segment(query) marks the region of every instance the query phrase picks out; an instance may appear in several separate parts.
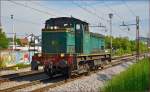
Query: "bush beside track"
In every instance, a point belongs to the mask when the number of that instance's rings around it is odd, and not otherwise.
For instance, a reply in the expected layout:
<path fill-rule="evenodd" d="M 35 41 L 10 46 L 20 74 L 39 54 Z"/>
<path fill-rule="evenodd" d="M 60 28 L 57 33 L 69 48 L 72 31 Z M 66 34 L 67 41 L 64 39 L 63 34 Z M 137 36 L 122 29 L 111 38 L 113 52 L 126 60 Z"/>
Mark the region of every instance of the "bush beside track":
<path fill-rule="evenodd" d="M 102 91 L 103 92 L 147 92 L 149 88 L 150 84 L 150 78 L 149 80 L 150 75 L 149 77 L 150 73 L 150 62 L 148 58 L 146 58 L 144 59 L 128 68 L 127 70 L 121 73 L 117 76 L 113 77 L 112 80 L 108 81 L 105 86 L 101 89 Z"/>
<path fill-rule="evenodd" d="M 0 67 L 0 71 L 3 70 L 16 70 L 16 68 L 19 69 L 30 67 L 30 64 L 26 64 L 20 63 L 13 66 L 7 67 Z"/>

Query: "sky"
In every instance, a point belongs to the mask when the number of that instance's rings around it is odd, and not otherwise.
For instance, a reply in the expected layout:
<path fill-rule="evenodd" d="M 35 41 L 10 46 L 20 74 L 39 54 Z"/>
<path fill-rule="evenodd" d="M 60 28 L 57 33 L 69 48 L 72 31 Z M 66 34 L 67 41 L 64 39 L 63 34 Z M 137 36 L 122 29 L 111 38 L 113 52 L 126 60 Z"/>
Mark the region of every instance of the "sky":
<path fill-rule="evenodd" d="M 87 22 L 91 25 L 97 25 L 101 24 L 107 27 L 105 28 L 98 28 L 90 27 L 90 31 L 93 32 L 99 33 L 105 35 L 109 35 L 110 31 L 109 24 L 108 20 L 109 20 L 108 14 L 111 13 L 113 14 L 112 22 L 112 26 L 113 36 L 118 37 L 128 37 L 131 39 L 135 39 L 136 30 L 135 26 L 129 26 L 130 30 L 126 30 L 129 28 L 125 27 L 119 25 L 121 25 L 123 21 L 127 24 L 135 24 L 136 22 L 136 16 L 140 16 L 140 36 L 145 37 L 149 36 L 148 35 L 149 23 L 149 4 L 148 0 L 81 0 L 30 0 L 11 0 L 9 1 L 5 0 L 1 0 L 1 11 L 2 9 L 1 15 L 3 31 L 7 33 L 7 36 L 12 36 L 13 28 L 13 24 L 14 26 L 14 31 L 17 35 L 19 37 L 24 37 L 24 36 L 32 33 L 36 35 L 41 35 L 41 29 L 44 28 L 44 24 L 46 20 L 50 18 L 61 17 L 68 17 L 72 16 Z M 10 15 L 14 15 L 14 19 L 11 19 Z"/>

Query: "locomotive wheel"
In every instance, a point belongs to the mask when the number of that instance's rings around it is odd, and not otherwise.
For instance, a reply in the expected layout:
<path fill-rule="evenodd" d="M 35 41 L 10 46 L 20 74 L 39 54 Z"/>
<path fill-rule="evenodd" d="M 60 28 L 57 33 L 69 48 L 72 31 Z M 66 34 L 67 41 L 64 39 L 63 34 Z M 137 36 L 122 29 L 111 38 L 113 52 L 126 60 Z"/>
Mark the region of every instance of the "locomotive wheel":
<path fill-rule="evenodd" d="M 93 70 L 98 70 L 99 68 L 99 66 L 95 66 L 95 69 Z"/>
<path fill-rule="evenodd" d="M 70 66 L 66 66 L 68 67 L 64 67 L 63 71 L 64 69 L 63 74 L 65 77 L 65 79 L 71 78 L 71 70 Z"/>
<path fill-rule="evenodd" d="M 89 75 L 90 73 L 90 68 L 88 64 L 89 63 L 85 64 L 85 67 L 86 73 L 84 74 Z"/>
<path fill-rule="evenodd" d="M 48 69 L 48 76 L 51 78 L 53 78 L 53 73 L 52 69 Z"/>
<path fill-rule="evenodd" d="M 39 66 L 37 61 L 31 61 L 31 70 L 38 70 L 38 66 Z"/>
<path fill-rule="evenodd" d="M 53 77 L 53 73 L 52 69 L 51 69 L 47 67 L 46 68 L 45 66 L 44 71 L 51 79 Z"/>
<path fill-rule="evenodd" d="M 101 67 L 102 70 L 104 68 L 104 64 L 103 64 L 99 67 Z"/>
<path fill-rule="evenodd" d="M 71 78 L 71 68 L 72 67 L 68 66 L 67 73 L 67 78 Z"/>

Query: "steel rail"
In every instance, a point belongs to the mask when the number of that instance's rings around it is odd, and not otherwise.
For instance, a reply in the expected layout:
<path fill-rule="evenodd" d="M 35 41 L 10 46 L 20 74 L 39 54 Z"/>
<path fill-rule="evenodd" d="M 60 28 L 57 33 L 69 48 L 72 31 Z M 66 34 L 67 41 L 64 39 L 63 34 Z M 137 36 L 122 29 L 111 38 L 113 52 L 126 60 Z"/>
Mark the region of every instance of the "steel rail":
<path fill-rule="evenodd" d="M 50 78 L 44 78 L 46 79 L 37 80 L 27 83 L 15 86 L 8 88 L 0 90 L 0 92 L 10 92 L 20 89 L 34 85 L 38 84 L 49 79 Z"/>
<path fill-rule="evenodd" d="M 15 79 L 25 77 L 36 75 L 41 74 L 45 71 L 41 70 L 39 71 L 30 71 L 18 73 L 5 75 L 0 76 L 0 83 L 7 82 L 9 82 Z"/>

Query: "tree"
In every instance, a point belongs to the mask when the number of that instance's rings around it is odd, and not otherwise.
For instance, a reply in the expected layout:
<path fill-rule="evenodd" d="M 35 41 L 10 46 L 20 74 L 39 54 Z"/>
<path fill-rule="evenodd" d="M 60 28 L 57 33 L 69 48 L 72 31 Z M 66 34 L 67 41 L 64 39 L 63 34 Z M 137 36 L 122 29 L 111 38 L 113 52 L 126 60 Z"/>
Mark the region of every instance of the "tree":
<path fill-rule="evenodd" d="M 15 40 L 18 45 L 22 46 L 20 39 L 19 38 Z"/>
<path fill-rule="evenodd" d="M 136 41 L 132 40 L 130 42 L 131 44 L 130 49 L 131 47 L 131 51 L 136 51 Z"/>
<path fill-rule="evenodd" d="M 114 53 L 115 55 L 119 55 L 128 54 L 132 53 L 136 51 L 136 41 L 134 40 L 130 40 L 126 37 L 115 37 L 117 38 L 112 37 L 112 42 L 113 40 L 112 44 L 114 51 L 115 49 Z M 141 52 L 146 52 L 147 51 L 147 47 L 145 43 L 144 45 L 144 43 L 140 41 L 139 45 L 140 43 L 140 49 L 139 47 L 140 51 Z M 105 39 L 106 49 L 110 49 L 110 36 L 106 36 Z"/>
<path fill-rule="evenodd" d="M 9 42 L 8 38 L 6 37 L 5 33 L 0 30 L 0 49 L 3 49 L 8 48 Z"/>

